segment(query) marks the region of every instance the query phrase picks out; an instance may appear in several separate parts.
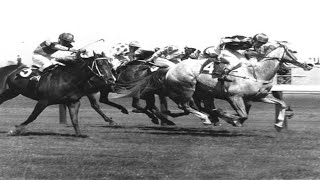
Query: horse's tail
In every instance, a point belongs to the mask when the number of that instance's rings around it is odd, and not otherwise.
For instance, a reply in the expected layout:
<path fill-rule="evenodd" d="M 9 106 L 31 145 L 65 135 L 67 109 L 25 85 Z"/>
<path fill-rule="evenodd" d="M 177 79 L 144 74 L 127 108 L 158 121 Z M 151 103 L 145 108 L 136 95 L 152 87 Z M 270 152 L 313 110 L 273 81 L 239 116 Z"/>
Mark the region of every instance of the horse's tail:
<path fill-rule="evenodd" d="M 147 93 L 152 93 L 156 94 L 158 92 L 162 89 L 163 89 L 165 81 L 165 76 L 169 68 L 164 68 L 166 69 L 161 69 L 137 81 L 132 82 L 125 84 L 116 84 L 115 89 L 116 93 L 122 95 L 117 96 L 117 98 L 121 97 L 135 97 L 144 99 L 144 98 Z"/>
<path fill-rule="evenodd" d="M 21 64 L 17 65 L 11 65 L 3 67 L 0 68 L 0 94 L 6 90 L 7 88 L 7 80 L 10 75 L 14 72 L 19 69 L 22 69 L 19 67 L 25 67 L 25 65 L 24 64 Z"/>

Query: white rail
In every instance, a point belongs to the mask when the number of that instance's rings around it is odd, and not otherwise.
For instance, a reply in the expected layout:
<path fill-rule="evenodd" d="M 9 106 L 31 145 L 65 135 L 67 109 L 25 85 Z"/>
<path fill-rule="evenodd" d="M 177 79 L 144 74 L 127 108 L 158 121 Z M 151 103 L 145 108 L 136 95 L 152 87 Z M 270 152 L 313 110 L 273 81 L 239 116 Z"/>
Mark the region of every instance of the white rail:
<path fill-rule="evenodd" d="M 320 95 L 320 85 L 296 85 L 283 84 L 279 85 L 273 85 L 271 91 L 280 91 L 284 93 L 289 93 L 306 94 L 317 94 L 319 93 Z"/>

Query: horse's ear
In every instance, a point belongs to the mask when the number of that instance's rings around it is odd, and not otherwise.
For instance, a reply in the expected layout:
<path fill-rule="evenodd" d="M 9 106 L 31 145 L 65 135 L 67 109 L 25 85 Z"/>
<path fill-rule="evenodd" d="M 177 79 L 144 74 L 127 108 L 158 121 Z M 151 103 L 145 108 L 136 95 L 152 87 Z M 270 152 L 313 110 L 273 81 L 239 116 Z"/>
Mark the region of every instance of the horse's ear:
<path fill-rule="evenodd" d="M 106 56 L 104 52 L 101 53 L 101 54 L 104 58 Z"/>
<path fill-rule="evenodd" d="M 93 56 L 96 57 L 96 54 L 94 50 L 93 52 Z"/>

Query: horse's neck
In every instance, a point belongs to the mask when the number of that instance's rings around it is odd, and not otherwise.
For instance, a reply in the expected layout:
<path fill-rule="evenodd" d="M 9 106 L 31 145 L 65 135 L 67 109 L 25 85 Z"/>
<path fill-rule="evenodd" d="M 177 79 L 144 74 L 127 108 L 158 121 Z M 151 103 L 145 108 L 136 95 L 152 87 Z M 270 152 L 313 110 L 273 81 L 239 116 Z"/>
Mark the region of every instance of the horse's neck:
<path fill-rule="evenodd" d="M 73 81 L 86 80 L 90 78 L 89 71 L 90 71 L 88 67 L 87 69 L 87 64 L 85 63 L 79 63 L 71 65 L 71 64 L 64 67 L 59 67 L 52 71 L 56 73 L 54 74 L 60 75 L 66 77 L 68 77 L 68 79 Z"/>
<path fill-rule="evenodd" d="M 255 66 L 253 66 L 255 75 L 258 79 L 263 80 L 269 81 L 272 80 L 280 66 L 280 62 L 277 59 L 273 58 L 264 58 L 264 59 L 258 62 L 257 62 Z"/>

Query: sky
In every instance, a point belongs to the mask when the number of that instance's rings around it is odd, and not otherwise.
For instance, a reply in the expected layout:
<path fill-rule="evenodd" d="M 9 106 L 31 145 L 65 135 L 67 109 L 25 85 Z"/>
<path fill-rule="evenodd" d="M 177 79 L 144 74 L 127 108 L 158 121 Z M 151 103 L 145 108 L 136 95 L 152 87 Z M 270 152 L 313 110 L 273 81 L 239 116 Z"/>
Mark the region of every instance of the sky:
<path fill-rule="evenodd" d="M 105 42 L 101 42 L 88 46 L 87 49 L 106 51 L 113 45 L 119 42 L 139 41 L 144 46 L 150 48 L 165 46 L 171 44 L 181 46 L 191 46 L 199 49 L 218 44 L 221 37 L 236 35 L 252 36 L 257 33 L 265 33 L 273 40 L 285 40 L 290 42 L 297 51 L 305 57 L 320 57 L 319 45 L 320 39 L 320 25 L 319 21 L 320 11 L 317 0 L 239 0 L 53 0 L 12 0 L 0 2 L 0 21 L 1 25 L 0 38 L 1 58 L 0 65 L 7 61 L 14 60 L 19 53 L 25 63 L 31 61 L 31 53 L 43 40 L 48 39 L 57 40 L 60 33 L 67 32 L 75 35 L 75 47 L 83 47 L 99 39 L 103 38 Z"/>

